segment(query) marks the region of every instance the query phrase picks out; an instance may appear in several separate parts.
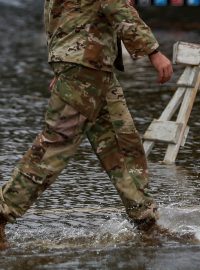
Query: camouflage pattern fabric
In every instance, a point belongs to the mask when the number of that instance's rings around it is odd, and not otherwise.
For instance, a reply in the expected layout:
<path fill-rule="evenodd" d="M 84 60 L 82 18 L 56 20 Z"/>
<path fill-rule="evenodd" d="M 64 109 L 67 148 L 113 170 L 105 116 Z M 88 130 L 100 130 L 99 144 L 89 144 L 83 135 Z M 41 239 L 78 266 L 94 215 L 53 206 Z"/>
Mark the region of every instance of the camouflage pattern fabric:
<path fill-rule="evenodd" d="M 113 64 L 117 56 L 117 37 L 122 40 L 127 50 L 134 59 L 151 53 L 159 46 L 149 27 L 144 23 L 133 6 L 131 5 L 130 1 L 120 0 L 45 0 L 45 24 L 48 40 L 49 62 L 68 62 L 80 64 L 89 67 L 100 70 L 109 71 L 113 71 Z"/>
<path fill-rule="evenodd" d="M 73 156 L 82 140 L 86 134 L 96 154 L 119 194 L 124 204 L 129 217 L 135 220 L 146 219 L 156 219 L 157 215 L 154 202 L 147 192 L 146 188 L 148 183 L 147 166 L 144 152 L 140 137 L 136 129 L 131 116 L 127 108 L 122 89 L 113 73 L 104 71 L 99 71 L 76 64 L 64 63 L 54 63 L 52 66 L 56 75 L 56 80 L 53 86 L 51 96 L 46 113 L 44 130 L 37 137 L 32 146 L 24 156 L 15 169 L 10 181 L 3 186 L 0 191 L 0 215 L 4 215 L 9 222 L 14 222 L 16 218 L 22 216 L 42 193 L 48 187 L 55 181 L 57 177 L 66 166 L 70 157 Z"/>

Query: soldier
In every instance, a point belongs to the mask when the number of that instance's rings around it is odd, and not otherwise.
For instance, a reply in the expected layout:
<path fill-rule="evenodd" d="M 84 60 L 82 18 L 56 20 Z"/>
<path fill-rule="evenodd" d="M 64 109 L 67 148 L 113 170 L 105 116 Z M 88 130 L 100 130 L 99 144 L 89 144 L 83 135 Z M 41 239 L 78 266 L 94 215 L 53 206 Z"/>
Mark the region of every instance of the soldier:
<path fill-rule="evenodd" d="M 5 183 L 0 192 L 0 234 L 2 246 L 5 242 L 5 226 L 7 222 L 15 222 L 16 218 L 22 216 L 42 193 L 57 177 L 66 166 L 70 157 L 74 155 L 77 148 L 86 134 L 93 149 L 111 180 L 120 196 L 128 215 L 139 228 L 150 228 L 156 221 L 158 217 L 156 204 L 147 192 L 148 176 L 146 158 L 139 134 L 136 129 L 131 116 L 127 108 L 122 89 L 113 71 L 114 64 L 117 54 L 117 42 L 122 41 L 133 59 L 147 55 L 158 73 L 158 82 L 163 83 L 170 79 L 172 72 L 171 62 L 158 50 L 159 45 L 149 27 L 142 21 L 137 12 L 128 1 L 122 0 L 45 0 L 45 24 L 48 42 L 49 62 L 55 74 L 55 79 L 52 85 L 51 94 L 45 118 L 45 126 L 43 130 L 36 138 L 32 146 L 23 157 L 15 169 L 9 182 Z"/>

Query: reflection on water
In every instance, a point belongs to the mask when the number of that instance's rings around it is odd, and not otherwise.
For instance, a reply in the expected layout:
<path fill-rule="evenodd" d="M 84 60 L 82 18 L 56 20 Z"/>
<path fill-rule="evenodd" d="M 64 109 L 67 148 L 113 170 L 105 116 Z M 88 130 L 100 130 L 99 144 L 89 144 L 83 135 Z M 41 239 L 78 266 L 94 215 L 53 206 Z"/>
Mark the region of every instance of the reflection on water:
<path fill-rule="evenodd" d="M 199 156 L 200 142 L 198 133 L 200 124 L 199 119 L 199 103 L 200 99 L 198 95 L 190 120 L 191 129 L 185 147 L 180 151 L 176 165 L 168 166 L 158 162 L 163 158 L 165 146 L 158 144 L 149 160 L 149 165 L 151 180 L 151 192 L 160 207 L 160 224 L 174 232 L 179 234 L 180 239 L 169 235 L 162 235 L 144 236 L 128 221 L 122 205 L 115 191 L 91 150 L 88 141 L 84 141 L 76 156 L 72 159 L 68 167 L 58 180 L 36 203 L 26 215 L 15 224 L 8 226 L 7 234 L 11 246 L 8 250 L 1 252 L 0 261 L 1 269 L 142 269 L 170 269 L 199 269 L 200 265 L 199 256 L 200 246 L 198 242 L 186 237 L 185 233 L 193 233 L 198 241 L 200 237 L 200 186 L 199 181 L 200 169 Z M 46 51 L 45 44 L 41 29 L 40 14 L 42 9 L 38 8 L 27 18 L 23 15 L 35 6 L 34 2 L 30 0 L 25 2 L 19 1 L 0 1 L 0 5 L 3 16 L 0 16 L 1 54 L 0 61 L 1 87 L 0 110 L 0 166 L 1 184 L 8 179 L 14 165 L 31 143 L 36 134 L 42 129 L 43 117 L 49 94 L 47 88 L 50 79 L 52 75 L 46 62 Z M 156 75 L 146 58 L 134 63 L 125 53 L 126 74 L 119 74 L 121 82 L 124 87 L 130 110 L 135 119 L 139 131 L 143 133 L 153 118 L 157 118 L 172 96 L 175 82 L 182 71 L 181 67 L 175 67 L 175 75 L 171 82 L 164 86 L 160 86 L 155 83 Z M 161 47 L 170 57 L 173 43 L 178 40 L 196 42 L 200 41 L 198 32 L 170 31 L 157 30 L 155 34 L 161 41 Z"/>

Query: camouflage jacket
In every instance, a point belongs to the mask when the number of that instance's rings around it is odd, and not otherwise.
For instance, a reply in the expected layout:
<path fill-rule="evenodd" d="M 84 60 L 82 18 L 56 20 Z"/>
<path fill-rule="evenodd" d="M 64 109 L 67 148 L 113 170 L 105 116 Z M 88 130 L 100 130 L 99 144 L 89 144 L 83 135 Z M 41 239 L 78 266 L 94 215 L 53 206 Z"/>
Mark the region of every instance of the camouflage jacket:
<path fill-rule="evenodd" d="M 159 46 L 150 29 L 142 20 L 135 9 L 124 0 L 46 0 L 44 9 L 45 27 L 47 34 L 47 39 L 49 55 L 49 62 L 59 62 L 57 61 L 77 63 L 93 68 L 107 71 L 111 71 L 117 55 L 117 37 L 121 39 L 129 53 L 134 58 L 149 54 Z"/>

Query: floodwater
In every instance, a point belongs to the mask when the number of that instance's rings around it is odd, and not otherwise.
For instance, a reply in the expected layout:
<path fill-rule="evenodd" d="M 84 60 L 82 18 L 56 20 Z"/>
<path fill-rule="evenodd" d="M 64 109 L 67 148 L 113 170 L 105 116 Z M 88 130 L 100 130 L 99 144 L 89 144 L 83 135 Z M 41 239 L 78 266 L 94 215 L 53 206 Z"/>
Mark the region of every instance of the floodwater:
<path fill-rule="evenodd" d="M 77 154 L 57 181 L 33 206 L 28 213 L 15 224 L 7 226 L 7 234 L 10 245 L 9 249 L 0 252 L 0 269 L 108 269 L 168 270 L 183 269 L 200 269 L 200 165 L 199 109 L 200 97 L 198 94 L 189 123 L 191 128 L 186 145 L 180 151 L 175 165 L 166 165 L 161 163 L 165 149 L 165 145 L 156 145 L 152 154 L 149 158 L 149 165 L 151 184 L 151 192 L 160 207 L 160 224 L 172 232 L 176 232 L 178 237 L 162 235 L 146 236 L 141 234 L 128 222 L 122 205 L 106 174 L 102 170 L 87 140 L 83 142 Z M 49 95 L 47 88 L 52 75 L 46 60 L 46 50 L 41 21 L 41 15 L 42 5 L 35 4 L 33 0 L 21 1 L 8 1 L 0 0 L 0 72 L 1 76 L 0 85 L 1 92 L 0 101 L 0 184 L 8 180 L 15 164 L 30 145 L 37 133 L 41 130 L 43 123 L 43 117 Z M 172 81 L 164 86 L 156 84 L 156 75 L 146 58 L 134 63 L 125 53 L 126 74 L 119 74 L 121 82 L 124 87 L 129 107 L 141 135 L 153 119 L 158 117 L 172 96 L 175 88 L 175 82 L 182 71 L 182 67 L 175 67 L 175 73 Z M 155 30 L 156 35 L 160 41 L 162 50 L 171 58 L 172 44 L 178 40 L 184 40 L 190 42 L 200 42 L 200 36 L 198 31 L 180 31 L 170 30 Z M 194 237 L 186 237 L 185 233 L 192 233 Z"/>

